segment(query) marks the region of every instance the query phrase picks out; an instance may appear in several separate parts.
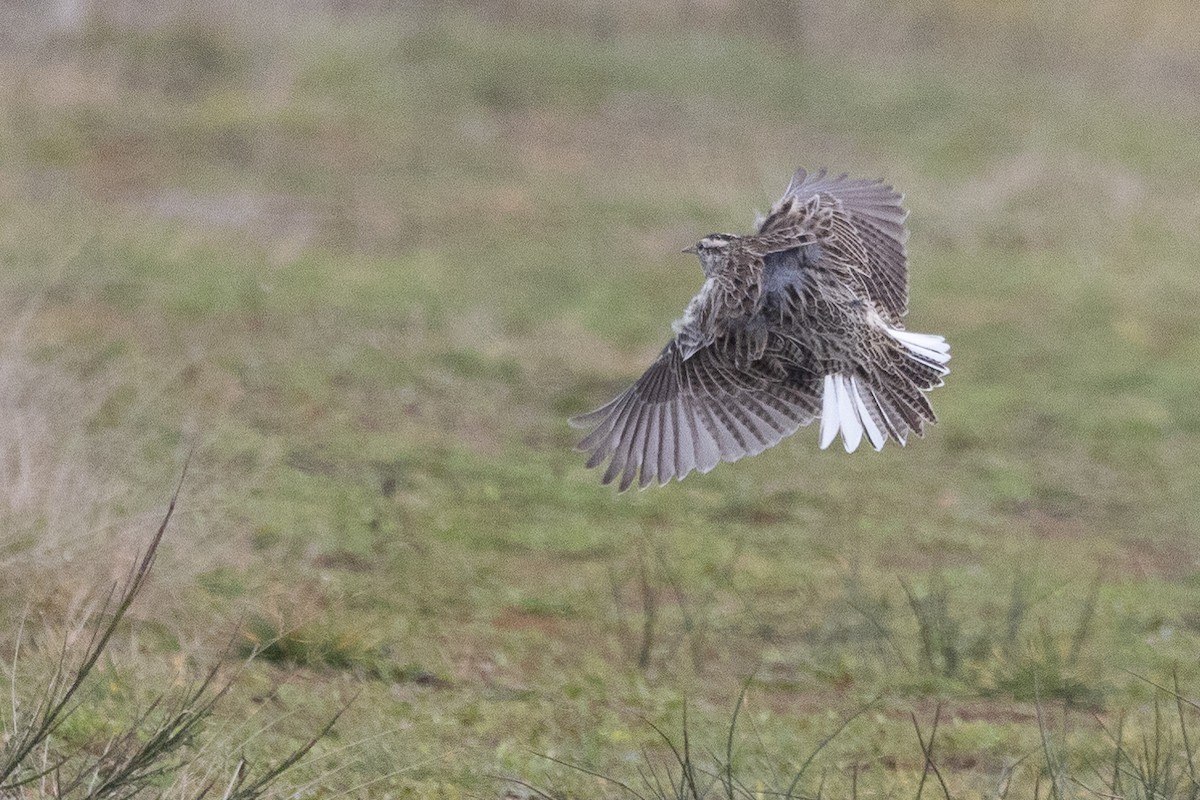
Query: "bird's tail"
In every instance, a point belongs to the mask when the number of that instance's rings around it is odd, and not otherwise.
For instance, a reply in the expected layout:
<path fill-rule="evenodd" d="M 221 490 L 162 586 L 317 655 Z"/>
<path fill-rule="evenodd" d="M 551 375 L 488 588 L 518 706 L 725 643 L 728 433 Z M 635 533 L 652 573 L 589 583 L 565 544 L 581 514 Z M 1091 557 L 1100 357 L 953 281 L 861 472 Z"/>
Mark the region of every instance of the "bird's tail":
<path fill-rule="evenodd" d="M 904 446 L 909 433 L 923 434 L 924 424 L 937 421 L 925 392 L 942 384 L 950 357 L 949 346 L 941 336 L 890 328 L 880 350 L 884 354 L 865 372 L 854 374 L 839 373 L 825 376 L 820 431 L 820 447 L 827 448 L 840 432 L 847 452 L 854 451 L 864 436 L 878 451 L 890 436 Z"/>

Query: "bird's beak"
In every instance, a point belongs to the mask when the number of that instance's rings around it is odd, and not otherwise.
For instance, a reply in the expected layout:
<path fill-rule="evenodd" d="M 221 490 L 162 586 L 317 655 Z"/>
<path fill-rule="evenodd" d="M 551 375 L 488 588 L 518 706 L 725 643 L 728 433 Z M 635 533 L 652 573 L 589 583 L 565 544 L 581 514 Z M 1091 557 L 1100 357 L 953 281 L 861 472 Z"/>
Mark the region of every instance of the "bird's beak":
<path fill-rule="evenodd" d="M 697 254 L 697 249 L 696 244 L 683 249 L 681 252 L 684 254 Z"/>

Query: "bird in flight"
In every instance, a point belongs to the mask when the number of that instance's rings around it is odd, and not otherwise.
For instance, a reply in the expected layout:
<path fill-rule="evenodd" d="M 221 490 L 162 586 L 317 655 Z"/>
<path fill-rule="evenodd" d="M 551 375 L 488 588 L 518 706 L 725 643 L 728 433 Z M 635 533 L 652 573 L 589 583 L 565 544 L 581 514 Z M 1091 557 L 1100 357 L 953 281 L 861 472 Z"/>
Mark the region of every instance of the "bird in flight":
<path fill-rule="evenodd" d="M 828 447 L 840 433 L 847 453 L 856 450 L 864 436 L 877 451 L 891 438 L 904 445 L 910 432 L 922 436 L 925 424 L 937 421 L 925 393 L 942 384 L 950 349 L 942 336 L 907 331 L 901 321 L 907 310 L 906 212 L 900 194 L 883 182 L 797 170 L 784 194 L 750 235 L 710 234 L 682 252 L 696 255 L 704 271 L 705 283 L 673 327 L 675 335 L 640 379 L 608 404 L 571 420 L 572 426 L 591 429 L 577 447 L 588 454 L 588 468 L 608 464 L 602 479 L 624 491 L 636 481 L 641 488 L 713 469 L 718 463 L 760 453 L 819 417 L 821 449 Z"/>

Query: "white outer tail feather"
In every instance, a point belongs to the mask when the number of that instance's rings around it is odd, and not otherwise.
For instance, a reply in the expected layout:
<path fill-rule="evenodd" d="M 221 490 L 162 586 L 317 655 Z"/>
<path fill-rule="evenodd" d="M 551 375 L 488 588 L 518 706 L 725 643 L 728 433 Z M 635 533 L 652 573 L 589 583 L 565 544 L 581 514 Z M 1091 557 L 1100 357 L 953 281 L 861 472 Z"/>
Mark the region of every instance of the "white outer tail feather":
<path fill-rule="evenodd" d="M 919 360 L 938 370 L 944 375 L 949 371 L 945 366 L 950 359 L 949 345 L 941 335 L 916 333 L 910 331 L 888 328 L 888 334 Z"/>
<path fill-rule="evenodd" d="M 870 403 L 875 403 L 870 387 L 857 379 L 840 374 L 831 374 L 824 377 L 822 410 L 820 428 L 820 449 L 826 449 L 841 432 L 846 452 L 854 452 L 865 435 L 876 451 L 881 450 L 888 437 L 887 433 L 881 430 L 869 411 Z M 917 360 L 945 375 L 949 372 L 946 365 L 950 359 L 949 345 L 942 336 L 888 328 L 887 333 L 899 343 Z M 898 441 L 904 447 L 904 438 Z"/>
<path fill-rule="evenodd" d="M 850 381 L 851 395 L 855 402 L 857 411 L 866 435 L 876 451 L 881 450 L 888 437 L 877 425 L 866 404 L 866 397 L 870 391 L 868 387 L 860 385 L 857 379 L 852 377 Z"/>
<path fill-rule="evenodd" d="M 834 387 L 835 380 L 840 381 L 841 376 L 826 375 L 824 379 L 823 399 L 820 428 L 820 449 L 826 449 L 836 437 L 839 428 L 838 419 L 837 399 Z"/>
<path fill-rule="evenodd" d="M 825 450 L 841 432 L 846 452 L 854 452 L 865 435 L 875 450 L 881 450 L 888 436 L 880 430 L 868 410 L 862 392 L 869 390 L 852 377 L 847 377 L 841 374 L 824 376 L 823 403 L 820 428 L 820 447 Z"/>
<path fill-rule="evenodd" d="M 847 452 L 853 452 L 861 441 L 863 429 L 856 405 L 851 398 L 851 388 L 847 379 L 841 375 L 837 375 L 834 382 L 836 393 L 837 408 L 843 441 Z"/>

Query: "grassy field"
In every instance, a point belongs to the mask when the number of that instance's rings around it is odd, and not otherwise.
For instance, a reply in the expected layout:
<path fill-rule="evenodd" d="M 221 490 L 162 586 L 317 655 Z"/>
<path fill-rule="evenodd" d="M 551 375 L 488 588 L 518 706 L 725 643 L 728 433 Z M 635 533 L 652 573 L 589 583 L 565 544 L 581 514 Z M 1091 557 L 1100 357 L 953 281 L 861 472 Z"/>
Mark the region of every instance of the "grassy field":
<path fill-rule="evenodd" d="M 935 760 L 953 797 L 1080 793 L 1102 786 L 1118 719 L 1132 742 L 1146 732 L 1171 750 L 1191 729 L 1155 733 L 1155 701 L 1176 708 L 1149 680 L 1200 695 L 1200 278 L 1200 67 L 1196 11 L 1181 2 L 1142 12 L 1114 3 L 988 7 L 939 1 L 901 12 L 861 1 L 834 11 L 772 3 L 593 4 L 572 8 L 516 2 L 500 7 L 450 4 L 249 18 L 235 11 L 140 21 L 99 15 L 51 30 L 29 10 L 5 47 L 0 84 L 0 494 L 0 660 L 17 665 L 0 687 L 26 694 L 88 603 L 145 545 L 194 446 L 177 518 L 154 572 L 62 742 L 97 749 L 156 694 L 261 647 L 216 711 L 204 754 L 218 769 L 281 758 L 349 702 L 335 729 L 291 776 L 305 796 L 496 797 L 525 791 L 510 778 L 571 798 L 621 795 L 591 770 L 635 786 L 672 757 L 656 726 L 680 743 L 685 714 L 697 760 L 718 763 L 740 697 L 734 764 L 750 793 L 781 791 L 820 742 L 858 714 L 818 755 L 798 787 L 810 796 L 914 797 L 925 763 L 912 722 L 938 727 Z M 925 439 L 879 453 L 819 451 L 812 429 L 753 459 L 661 489 L 617 495 L 584 468 L 564 419 L 609 399 L 655 355 L 701 275 L 680 249 L 710 231 L 743 230 L 775 199 L 797 164 L 889 178 L 911 207 L 912 329 L 944 334 L 954 347 L 953 373 L 932 398 L 941 420 Z M 1046 777 L 1065 764 L 1079 784 Z"/>

